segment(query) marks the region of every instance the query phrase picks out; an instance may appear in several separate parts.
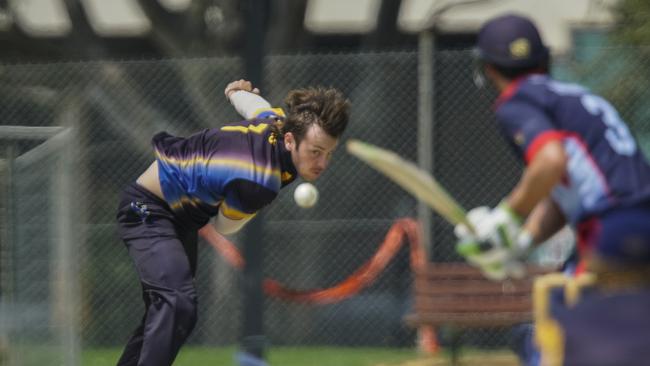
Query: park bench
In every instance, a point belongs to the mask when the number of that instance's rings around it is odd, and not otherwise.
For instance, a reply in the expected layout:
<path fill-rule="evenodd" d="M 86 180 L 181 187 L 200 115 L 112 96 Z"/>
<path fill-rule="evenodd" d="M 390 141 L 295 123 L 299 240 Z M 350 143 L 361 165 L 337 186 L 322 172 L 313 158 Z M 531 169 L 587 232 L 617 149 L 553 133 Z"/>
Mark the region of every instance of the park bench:
<path fill-rule="evenodd" d="M 541 274 L 552 272 L 553 268 L 527 266 L 527 276 L 516 280 L 493 281 L 484 277 L 479 270 L 465 263 L 429 263 L 415 272 L 414 285 L 414 310 L 404 318 L 406 324 L 415 328 L 426 326 L 448 330 L 451 336 L 450 345 L 452 364 L 457 364 L 460 348 L 460 338 L 464 330 L 471 328 L 484 328 L 507 327 L 532 321 L 532 289 L 534 277 Z"/>

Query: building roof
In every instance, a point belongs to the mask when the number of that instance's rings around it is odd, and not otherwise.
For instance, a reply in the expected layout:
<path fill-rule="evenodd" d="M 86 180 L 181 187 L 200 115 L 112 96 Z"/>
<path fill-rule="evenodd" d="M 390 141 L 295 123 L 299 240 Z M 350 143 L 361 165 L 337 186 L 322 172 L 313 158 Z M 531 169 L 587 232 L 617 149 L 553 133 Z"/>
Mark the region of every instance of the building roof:
<path fill-rule="evenodd" d="M 555 53 L 564 53 L 571 45 L 571 30 L 578 28 L 609 26 L 613 21 L 609 8 L 619 0 L 543 0 L 401 0 L 398 13 L 395 17 L 397 23 L 394 29 L 405 34 L 413 34 L 434 27 L 438 33 L 474 33 L 487 18 L 506 12 L 516 12 L 532 17 L 538 26 L 546 42 Z M 342 35 L 361 35 L 371 33 L 378 27 L 382 0 L 305 0 L 303 25 L 306 32 L 315 35 L 337 34 Z M 64 0 L 22 0 L 7 2 L 7 9 L 0 9 L 0 32 L 11 30 L 14 25 L 30 37 L 43 39 L 66 37 L 73 29 L 75 22 Z M 152 31 L 152 21 L 137 0 L 77 0 L 87 23 L 96 36 L 113 38 L 128 37 L 148 37 Z M 173 15 L 186 13 L 191 10 L 193 0 L 150 0 L 156 5 Z M 237 0 L 231 0 L 211 6 L 235 6 Z M 282 2 L 275 6 L 290 6 L 291 2 Z M 193 22 L 203 22 L 205 17 L 196 17 Z"/>

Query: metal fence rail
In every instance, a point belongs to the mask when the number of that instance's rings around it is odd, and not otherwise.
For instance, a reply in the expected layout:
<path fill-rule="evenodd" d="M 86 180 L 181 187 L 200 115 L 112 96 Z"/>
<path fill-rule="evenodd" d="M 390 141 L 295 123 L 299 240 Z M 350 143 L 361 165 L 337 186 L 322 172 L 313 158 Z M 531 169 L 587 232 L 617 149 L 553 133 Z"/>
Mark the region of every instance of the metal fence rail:
<path fill-rule="evenodd" d="M 79 266 L 75 255 L 79 241 L 73 232 L 74 204 L 72 193 L 74 174 L 74 156 L 71 149 L 74 137 L 72 128 L 54 127 L 0 126 L 0 138 L 5 146 L 2 190 L 3 232 L 0 248 L 2 263 L 0 270 L 0 293 L 1 297 L 0 326 L 0 337 L 6 349 L 1 359 L 11 365 L 29 365 L 43 363 L 74 365 L 78 364 L 80 345 L 80 331 L 78 326 L 79 292 L 79 282 L 76 270 Z"/>

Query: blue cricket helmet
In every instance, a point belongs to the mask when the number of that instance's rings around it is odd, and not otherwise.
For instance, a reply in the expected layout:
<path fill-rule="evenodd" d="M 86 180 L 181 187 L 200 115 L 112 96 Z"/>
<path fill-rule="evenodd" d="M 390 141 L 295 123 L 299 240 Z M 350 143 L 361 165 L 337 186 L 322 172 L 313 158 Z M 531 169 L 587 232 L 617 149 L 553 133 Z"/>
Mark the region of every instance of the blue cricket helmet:
<path fill-rule="evenodd" d="M 478 58 L 487 63 L 506 68 L 524 68 L 533 67 L 545 64 L 549 61 L 549 50 L 544 44 L 536 27 L 530 19 L 519 15 L 507 14 L 492 19 L 483 25 L 478 34 L 476 50 Z"/>

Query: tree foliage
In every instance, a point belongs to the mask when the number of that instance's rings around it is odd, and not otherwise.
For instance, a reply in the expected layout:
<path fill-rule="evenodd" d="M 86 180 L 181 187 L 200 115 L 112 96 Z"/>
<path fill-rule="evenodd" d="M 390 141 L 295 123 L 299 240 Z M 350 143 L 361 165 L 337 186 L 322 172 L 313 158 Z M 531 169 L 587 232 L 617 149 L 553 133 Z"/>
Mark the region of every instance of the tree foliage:
<path fill-rule="evenodd" d="M 650 46 L 650 22 L 647 21 L 650 19 L 650 1 L 644 0 L 621 0 L 614 6 L 613 10 L 616 21 L 616 25 L 612 33 L 612 41 L 618 45 L 639 46 Z"/>

